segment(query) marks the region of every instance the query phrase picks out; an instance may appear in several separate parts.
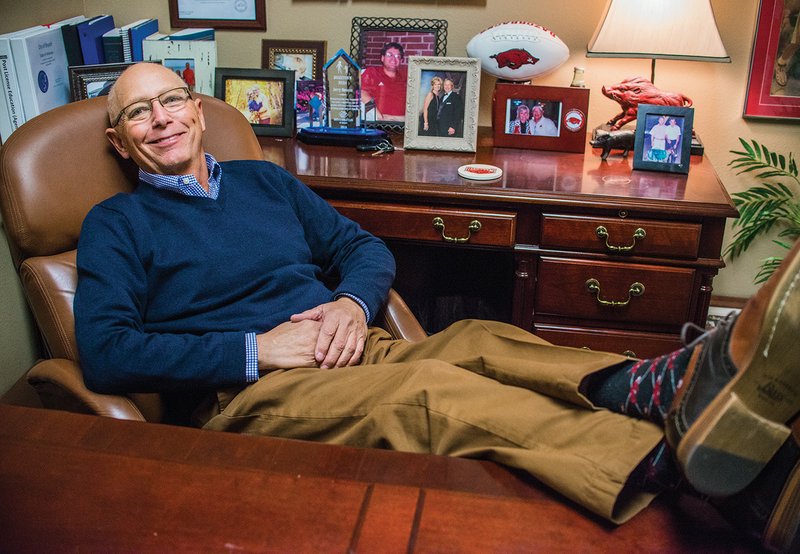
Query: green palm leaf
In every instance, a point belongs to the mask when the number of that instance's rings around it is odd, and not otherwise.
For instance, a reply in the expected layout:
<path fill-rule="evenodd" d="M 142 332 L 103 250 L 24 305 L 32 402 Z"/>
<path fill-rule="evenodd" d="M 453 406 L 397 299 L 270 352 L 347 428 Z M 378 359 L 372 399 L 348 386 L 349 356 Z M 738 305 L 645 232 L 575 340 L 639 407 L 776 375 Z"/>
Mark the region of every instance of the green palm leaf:
<path fill-rule="evenodd" d="M 735 157 L 727 164 L 740 174 L 751 173 L 758 180 L 777 179 L 787 179 L 794 184 L 794 189 L 779 181 L 769 182 L 765 181 L 742 192 L 732 194 L 732 199 L 739 212 L 739 219 L 733 222 L 733 227 L 737 230 L 724 253 L 733 259 L 742 254 L 761 236 L 779 228 L 778 237 L 791 240 L 792 244 L 776 240 L 772 241 L 786 250 L 800 237 L 800 203 L 796 198 L 796 192 L 799 185 L 797 164 L 792 153 L 786 155 L 775 152 L 751 138 L 749 142 L 739 138 L 744 151 L 730 150 Z M 755 283 L 765 282 L 781 263 L 782 257 L 772 256 L 764 259 L 755 277 Z"/>

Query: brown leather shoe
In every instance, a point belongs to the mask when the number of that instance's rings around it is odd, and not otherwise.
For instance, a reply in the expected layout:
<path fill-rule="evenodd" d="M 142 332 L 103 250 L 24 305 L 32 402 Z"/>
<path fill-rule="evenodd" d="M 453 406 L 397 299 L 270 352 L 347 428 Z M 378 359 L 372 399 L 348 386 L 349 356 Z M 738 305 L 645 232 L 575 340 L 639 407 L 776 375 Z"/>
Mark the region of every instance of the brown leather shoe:
<path fill-rule="evenodd" d="M 699 491 L 710 496 L 729 496 L 742 490 L 751 483 L 789 436 L 790 430 L 786 424 L 800 411 L 800 240 L 786 257 L 780 268 L 750 300 L 736 319 L 701 337 L 694 351 L 682 383 L 674 399 L 665 423 L 666 436 L 689 483 Z"/>

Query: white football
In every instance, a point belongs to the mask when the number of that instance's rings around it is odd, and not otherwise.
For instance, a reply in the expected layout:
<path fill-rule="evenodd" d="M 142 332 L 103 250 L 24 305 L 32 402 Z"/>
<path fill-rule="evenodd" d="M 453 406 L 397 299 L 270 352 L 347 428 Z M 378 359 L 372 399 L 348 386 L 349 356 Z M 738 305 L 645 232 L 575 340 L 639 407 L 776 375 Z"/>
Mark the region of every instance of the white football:
<path fill-rule="evenodd" d="M 513 81 L 526 81 L 555 69 L 565 62 L 569 56 L 569 50 L 565 43 L 553 32 L 535 23 L 520 21 L 512 21 L 498 24 L 484 30 L 473 37 L 466 46 L 466 52 L 469 57 L 481 59 L 481 70 L 498 78 Z"/>

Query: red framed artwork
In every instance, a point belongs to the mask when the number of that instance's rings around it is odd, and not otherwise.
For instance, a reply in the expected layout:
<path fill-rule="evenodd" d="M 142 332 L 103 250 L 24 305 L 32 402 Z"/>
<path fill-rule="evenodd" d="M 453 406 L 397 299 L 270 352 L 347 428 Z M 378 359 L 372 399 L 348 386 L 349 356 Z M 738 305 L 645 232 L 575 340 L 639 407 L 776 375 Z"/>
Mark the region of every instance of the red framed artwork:
<path fill-rule="evenodd" d="M 800 119 L 800 53 L 797 48 L 800 43 L 800 2 L 791 2 L 783 0 L 761 0 L 757 19 L 743 116 L 747 118 Z"/>
<path fill-rule="evenodd" d="M 581 153 L 585 151 L 589 96 L 589 88 L 543 86 L 499 83 L 495 88 L 493 121 L 495 146 Z"/>

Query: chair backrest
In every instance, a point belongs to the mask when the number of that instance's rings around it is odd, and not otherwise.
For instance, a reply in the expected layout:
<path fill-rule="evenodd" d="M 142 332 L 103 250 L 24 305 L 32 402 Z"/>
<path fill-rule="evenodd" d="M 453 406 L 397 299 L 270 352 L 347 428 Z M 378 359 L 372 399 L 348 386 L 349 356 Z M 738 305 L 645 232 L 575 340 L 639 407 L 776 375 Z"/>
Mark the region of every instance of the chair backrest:
<path fill-rule="evenodd" d="M 103 133 L 108 126 L 105 96 L 69 104 L 49 111 L 31 120 L 14 132 L 0 150 L 0 206 L 14 261 L 17 266 L 25 259 L 34 256 L 47 256 L 75 249 L 83 218 L 95 204 L 117 193 L 132 190 L 137 181 L 137 169 L 133 163 L 118 156 Z M 231 106 L 213 97 L 197 95 L 202 99 L 207 128 L 204 138 L 204 147 L 220 161 L 234 159 L 263 159 L 262 150 L 246 118 Z"/>
<path fill-rule="evenodd" d="M 83 219 L 95 204 L 119 192 L 131 191 L 137 183 L 137 169 L 133 163 L 119 157 L 104 135 L 108 122 L 105 96 L 69 104 L 49 111 L 29 121 L 14 132 L 0 149 L 0 208 L 13 260 L 20 276 L 25 294 L 50 356 L 78 361 L 72 307 L 77 278 L 75 263 L 75 250 Z M 198 95 L 202 100 L 207 127 L 203 146 L 220 161 L 235 159 L 264 159 L 261 147 L 245 117 L 231 106 L 213 97 Z"/>

